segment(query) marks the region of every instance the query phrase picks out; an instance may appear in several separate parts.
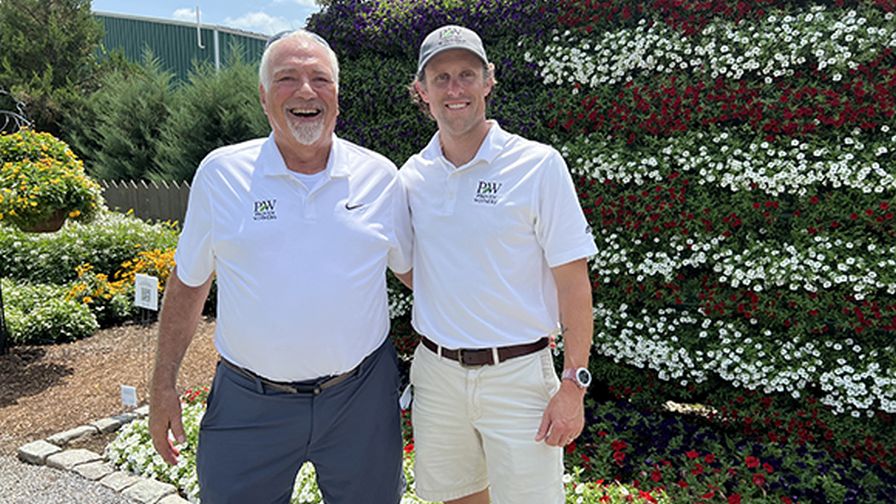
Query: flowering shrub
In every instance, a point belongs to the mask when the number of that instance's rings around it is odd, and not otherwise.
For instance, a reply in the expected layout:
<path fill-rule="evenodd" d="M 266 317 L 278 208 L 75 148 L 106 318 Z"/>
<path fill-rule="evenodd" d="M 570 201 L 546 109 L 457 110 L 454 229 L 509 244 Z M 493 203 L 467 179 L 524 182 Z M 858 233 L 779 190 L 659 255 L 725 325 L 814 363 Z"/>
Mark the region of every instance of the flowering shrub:
<path fill-rule="evenodd" d="M 127 319 L 134 311 L 133 301 L 135 274 L 145 274 L 157 277 L 159 281 L 159 297 L 161 298 L 169 275 L 174 265 L 174 248 L 162 249 L 140 250 L 134 258 L 124 261 L 121 266 L 111 277 L 104 273 L 96 272 L 90 263 L 84 263 L 76 268 L 78 279 L 71 286 L 65 298 L 75 300 L 89 306 L 103 326 Z"/>
<path fill-rule="evenodd" d="M 107 211 L 103 211 L 90 223 L 80 224 L 76 221 L 65 226 L 57 233 L 25 233 L 14 228 L 4 228 L 0 236 L 0 275 L 36 283 L 67 284 L 77 278 L 77 267 L 86 263 L 92 264 L 94 271 L 111 276 L 120 268 L 123 262 L 133 259 L 136 254 L 144 250 L 172 248 L 176 246 L 178 233 L 174 226 L 166 223 L 150 224 L 130 215 Z"/>
<path fill-rule="evenodd" d="M 40 344 L 65 342 L 90 336 L 98 329 L 97 321 L 88 309 L 81 304 L 65 299 L 65 287 L 55 285 L 14 282 L 5 278 L 0 280 L 2 286 L 5 320 L 10 340 L 15 344 Z"/>
<path fill-rule="evenodd" d="M 47 133 L 38 133 L 26 128 L 15 133 L 0 135 L 0 223 L 6 223 L 22 228 L 29 228 L 49 220 L 59 211 L 69 218 L 89 221 L 102 206 L 100 186 L 86 175 L 83 165 L 66 144 Z"/>

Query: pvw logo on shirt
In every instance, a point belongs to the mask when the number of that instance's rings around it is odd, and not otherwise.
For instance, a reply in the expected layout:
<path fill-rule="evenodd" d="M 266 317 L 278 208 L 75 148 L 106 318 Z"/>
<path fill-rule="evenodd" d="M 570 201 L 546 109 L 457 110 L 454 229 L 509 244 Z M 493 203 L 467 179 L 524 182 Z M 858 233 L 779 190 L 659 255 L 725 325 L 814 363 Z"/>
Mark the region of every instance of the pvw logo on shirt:
<path fill-rule="evenodd" d="M 474 203 L 494 205 L 498 203 L 499 197 L 499 192 L 503 184 L 496 181 L 491 181 L 479 180 L 476 194 L 474 198 Z"/>
<path fill-rule="evenodd" d="M 258 221 L 261 220 L 273 220 L 277 218 L 275 209 L 277 201 L 275 198 L 270 200 L 259 200 L 254 202 L 254 220 Z"/>

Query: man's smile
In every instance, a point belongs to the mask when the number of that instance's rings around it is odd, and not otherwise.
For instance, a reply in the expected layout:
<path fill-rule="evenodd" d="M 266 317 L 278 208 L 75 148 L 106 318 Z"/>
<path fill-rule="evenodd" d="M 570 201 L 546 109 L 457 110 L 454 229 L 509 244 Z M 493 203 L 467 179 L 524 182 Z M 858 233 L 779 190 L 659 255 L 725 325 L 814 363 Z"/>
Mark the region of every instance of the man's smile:
<path fill-rule="evenodd" d="M 319 108 L 289 108 L 289 113 L 296 117 L 305 118 L 312 118 L 317 116 L 321 114 L 322 110 Z"/>

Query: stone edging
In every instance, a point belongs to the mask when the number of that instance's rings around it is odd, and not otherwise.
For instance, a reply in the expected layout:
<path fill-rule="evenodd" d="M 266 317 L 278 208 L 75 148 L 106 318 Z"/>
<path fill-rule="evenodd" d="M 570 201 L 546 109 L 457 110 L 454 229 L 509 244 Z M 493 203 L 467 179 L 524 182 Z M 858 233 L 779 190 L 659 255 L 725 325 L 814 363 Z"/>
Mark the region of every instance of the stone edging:
<path fill-rule="evenodd" d="M 86 449 L 66 449 L 67 445 L 77 439 L 95 434 L 114 432 L 133 420 L 147 416 L 149 410 L 148 406 L 142 406 L 134 411 L 103 419 L 49 436 L 45 439 L 31 442 L 20 447 L 17 451 L 18 456 L 22 461 L 37 465 L 42 465 L 71 472 L 98 483 L 142 504 L 183 504 L 189 502 L 179 496 L 173 485 L 145 478 L 117 470 L 101 455 Z"/>

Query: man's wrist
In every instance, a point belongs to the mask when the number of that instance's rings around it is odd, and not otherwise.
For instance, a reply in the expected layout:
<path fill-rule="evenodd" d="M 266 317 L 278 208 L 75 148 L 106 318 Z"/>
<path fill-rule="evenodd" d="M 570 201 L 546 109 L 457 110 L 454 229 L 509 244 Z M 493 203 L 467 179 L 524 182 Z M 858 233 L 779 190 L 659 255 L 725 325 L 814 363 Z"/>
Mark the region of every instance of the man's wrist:
<path fill-rule="evenodd" d="M 569 367 L 564 369 L 561 375 L 561 379 L 564 381 L 568 381 L 580 389 L 585 390 L 590 386 L 592 379 L 590 372 L 586 367 Z"/>

